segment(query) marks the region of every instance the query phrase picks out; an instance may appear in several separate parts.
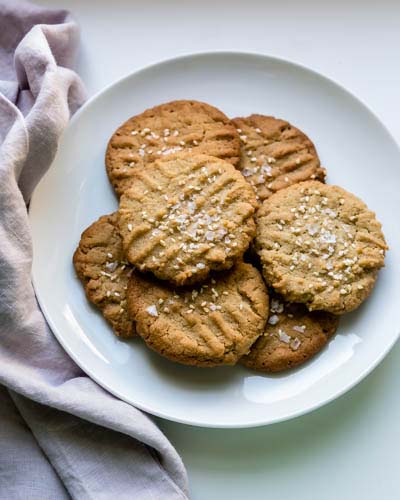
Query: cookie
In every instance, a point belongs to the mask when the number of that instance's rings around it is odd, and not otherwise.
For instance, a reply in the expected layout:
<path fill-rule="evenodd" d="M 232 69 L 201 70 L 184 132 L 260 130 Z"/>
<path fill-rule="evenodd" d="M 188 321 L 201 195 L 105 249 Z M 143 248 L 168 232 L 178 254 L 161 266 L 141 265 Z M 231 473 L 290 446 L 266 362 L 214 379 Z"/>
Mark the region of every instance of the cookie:
<path fill-rule="evenodd" d="M 263 331 L 268 312 L 268 297 L 266 288 L 259 272 L 249 264 L 239 263 L 232 270 L 217 274 L 201 286 L 175 289 L 169 284 L 138 273 L 132 274 L 128 288 L 128 308 L 136 323 L 137 330 L 148 346 L 166 358 L 179 363 L 203 367 L 235 364 L 241 356 L 248 352 L 251 346 Z"/>
<path fill-rule="evenodd" d="M 106 168 L 109 179 L 117 194 L 121 195 L 132 183 L 132 176 L 137 167 L 141 171 L 146 169 L 148 164 L 158 159 L 180 151 L 203 153 L 223 159 L 235 166 L 239 165 L 240 153 L 240 142 L 237 131 L 228 118 L 220 111 L 214 107 L 204 103 L 188 100 L 179 100 L 157 106 L 131 118 L 118 128 L 109 141 L 106 153 Z"/>
<path fill-rule="evenodd" d="M 261 372 L 279 372 L 299 366 L 309 360 L 321 350 L 336 331 L 339 323 L 339 317 L 326 312 L 320 311 L 309 312 L 303 304 L 286 303 L 278 294 L 271 294 L 270 299 L 270 314 L 263 335 L 258 338 L 251 348 L 250 353 L 241 358 L 241 363 L 247 367 Z"/>
<path fill-rule="evenodd" d="M 77 275 L 83 284 L 88 300 L 97 306 L 105 318 L 111 325 L 116 335 L 125 338 L 135 336 L 135 326 L 128 314 L 126 302 L 126 292 L 131 269 L 124 258 L 122 247 L 122 241 L 117 228 L 117 213 L 101 217 L 82 233 L 79 245 L 73 256 L 73 262 Z"/>
<path fill-rule="evenodd" d="M 211 270 L 228 269 L 242 256 L 255 234 L 255 224 L 253 218 L 256 205 L 255 194 L 239 172 L 228 162 L 207 155 L 188 153 L 182 153 L 153 162 L 144 170 L 136 169 L 132 176 L 133 184 L 120 198 L 119 216 L 120 232 L 128 261 L 142 271 L 150 271 L 161 279 L 170 281 L 177 285 L 193 284 L 205 279 Z"/>
<path fill-rule="evenodd" d="M 269 116 L 255 114 L 245 118 L 237 118 L 232 121 L 237 128 L 241 141 L 241 156 L 240 169 L 245 178 L 253 187 L 258 197 L 261 202 L 275 192 L 299 182 L 313 179 L 324 181 L 326 173 L 324 168 L 322 168 L 314 145 L 306 135 L 286 121 Z"/>
<path fill-rule="evenodd" d="M 322 310 L 337 314 L 341 314 L 357 308 L 369 295 L 377 278 L 377 272 L 384 264 L 385 251 L 387 248 L 380 224 L 375 216 L 359 198 L 337 186 L 326 185 L 316 181 L 307 181 L 280 191 L 264 201 L 257 214 L 257 225 L 256 248 L 261 260 L 264 276 L 268 284 L 284 296 L 287 301 L 304 303 L 309 310 Z"/>

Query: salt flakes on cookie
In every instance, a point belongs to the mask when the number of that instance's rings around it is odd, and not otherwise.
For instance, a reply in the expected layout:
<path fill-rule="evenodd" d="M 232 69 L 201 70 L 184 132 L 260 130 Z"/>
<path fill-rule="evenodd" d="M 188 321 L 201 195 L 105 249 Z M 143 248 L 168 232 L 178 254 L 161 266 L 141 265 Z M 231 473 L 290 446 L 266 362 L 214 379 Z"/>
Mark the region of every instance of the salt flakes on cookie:
<path fill-rule="evenodd" d="M 280 372 L 301 365 L 315 356 L 327 343 L 329 339 L 336 331 L 338 324 L 338 317 L 325 312 L 309 312 L 304 305 L 285 302 L 284 298 L 272 292 L 270 303 L 270 315 L 263 334 L 254 344 L 248 354 L 242 358 L 241 363 L 249 368 L 259 371 L 268 372 Z"/>
<path fill-rule="evenodd" d="M 145 171 L 137 170 L 132 177 L 135 181 L 131 188 L 125 192 L 121 198 L 119 212 L 120 231 L 128 260 L 139 270 L 150 271 L 159 278 L 167 280 L 180 286 L 195 283 L 205 279 L 211 270 L 220 270 L 230 268 L 241 257 L 248 247 L 255 234 L 255 224 L 253 219 L 256 203 L 254 192 L 239 173 L 229 163 L 210 156 L 181 153 L 150 164 Z"/>
<path fill-rule="evenodd" d="M 316 181 L 308 181 L 290 187 L 275 194 L 264 202 L 257 215 L 257 228 L 256 245 L 263 267 L 263 272 L 267 282 L 283 295 L 287 300 L 304 303 L 311 310 L 323 310 L 338 314 L 350 311 L 358 307 L 369 294 L 376 280 L 377 272 L 384 264 L 384 254 L 387 247 L 379 223 L 373 214 L 360 199 L 337 186 L 326 185 Z"/>
<path fill-rule="evenodd" d="M 110 181 L 119 197 L 132 183 L 132 174 L 135 169 L 146 169 L 147 165 L 158 159 L 183 151 L 207 154 L 223 159 L 235 166 L 239 164 L 240 150 L 240 141 L 235 128 L 227 117 L 215 107 L 196 101 L 179 100 L 159 105 L 129 119 L 116 130 L 109 142 L 106 153 L 106 169 Z"/>
<path fill-rule="evenodd" d="M 148 275 L 132 274 L 128 289 L 128 308 L 137 325 L 138 331 L 148 346 L 169 359 L 184 364 L 199 366 L 214 366 L 224 364 L 235 364 L 241 356 L 248 352 L 251 346 L 263 332 L 268 312 L 268 294 L 259 271 L 250 264 L 239 263 L 232 269 L 218 274 L 217 279 L 211 278 L 200 285 L 190 287 L 176 288 L 167 283 L 154 279 Z"/>
<path fill-rule="evenodd" d="M 117 229 L 117 213 L 103 216 L 86 229 L 82 234 L 78 247 L 74 254 L 73 261 L 76 272 L 82 282 L 89 300 L 99 308 L 103 315 L 110 323 L 116 335 L 127 338 L 135 335 L 135 325 L 127 313 L 126 292 L 131 269 L 125 260 L 122 249 L 122 241 Z"/>
<path fill-rule="evenodd" d="M 252 186 L 261 202 L 275 192 L 295 183 L 311 179 L 325 180 L 325 171 L 321 166 L 315 147 L 305 134 L 285 121 L 269 116 L 255 114 L 244 118 L 236 118 L 232 121 L 236 125 L 241 143 L 241 156 L 240 169 L 243 175 Z"/>

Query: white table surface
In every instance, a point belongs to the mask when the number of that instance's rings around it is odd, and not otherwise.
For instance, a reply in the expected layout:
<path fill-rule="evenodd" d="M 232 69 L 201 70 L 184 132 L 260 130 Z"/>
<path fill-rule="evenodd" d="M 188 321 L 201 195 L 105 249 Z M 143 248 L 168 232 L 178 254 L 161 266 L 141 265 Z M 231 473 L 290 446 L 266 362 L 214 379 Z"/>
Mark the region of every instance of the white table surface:
<path fill-rule="evenodd" d="M 235 0 L 143 0 L 139 1 L 117 0 L 40 0 L 42 5 L 69 8 L 82 26 L 82 46 L 77 68 L 91 95 L 133 70 L 159 60 L 190 52 L 223 49 L 259 52 L 290 59 L 310 67 L 338 81 L 363 100 L 385 123 L 396 139 L 400 143 L 400 1 L 388 0 L 281 0 L 277 1 Z M 188 470 L 193 500 L 254 499 L 283 500 L 394 500 L 400 498 L 400 490 L 398 449 L 400 442 L 400 398 L 397 391 L 400 361 L 400 346 L 399 342 L 379 367 L 352 391 L 321 409 L 291 421 L 260 428 L 240 430 L 217 430 L 196 428 L 158 419 L 159 425 L 181 454 Z"/>

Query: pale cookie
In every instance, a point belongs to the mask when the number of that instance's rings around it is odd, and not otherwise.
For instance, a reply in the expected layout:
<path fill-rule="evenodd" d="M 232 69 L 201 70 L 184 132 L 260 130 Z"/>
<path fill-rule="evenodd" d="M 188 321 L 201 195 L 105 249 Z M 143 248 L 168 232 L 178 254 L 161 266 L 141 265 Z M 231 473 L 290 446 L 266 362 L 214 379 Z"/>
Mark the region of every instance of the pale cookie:
<path fill-rule="evenodd" d="M 237 118 L 232 121 L 237 128 L 241 141 L 241 156 L 240 169 L 245 178 L 253 187 L 261 202 L 275 192 L 296 183 L 312 179 L 324 181 L 326 173 L 324 168 L 322 168 L 314 145 L 306 135 L 286 121 L 269 116 L 255 114 L 245 118 Z"/>
<path fill-rule="evenodd" d="M 97 306 L 112 327 L 116 335 L 126 338 L 135 336 L 135 326 L 128 314 L 126 302 L 126 291 L 131 269 L 124 258 L 121 239 L 117 226 L 117 213 L 101 217 L 82 233 L 81 239 L 73 257 L 73 261 L 76 272 L 83 284 L 88 300 Z"/>
<path fill-rule="evenodd" d="M 132 175 L 136 168 L 143 172 L 149 163 L 173 153 L 184 151 L 206 154 L 224 159 L 236 167 L 239 163 L 240 153 L 240 141 L 235 128 L 230 121 L 221 111 L 210 105 L 195 101 L 179 100 L 157 106 L 131 118 L 116 130 L 110 140 L 106 152 L 106 168 L 110 181 L 118 195 L 122 194 L 126 189 L 132 185 Z"/>
<path fill-rule="evenodd" d="M 232 270 L 220 273 L 199 287 L 173 289 L 170 285 L 148 276 L 141 276 L 137 273 L 133 274 L 129 282 L 128 293 L 128 306 L 132 317 L 136 320 L 137 330 L 149 347 L 169 359 L 184 364 L 205 367 L 220 365 L 234 365 L 241 356 L 248 352 L 251 346 L 263 331 L 268 313 L 268 297 L 266 288 L 259 272 L 249 264 L 239 263 Z"/>
<path fill-rule="evenodd" d="M 143 170 L 137 169 L 132 177 L 134 181 L 132 187 L 123 194 L 120 200 L 119 217 L 120 231 L 128 261 L 142 271 L 151 271 L 161 279 L 168 280 L 177 285 L 192 284 L 205 279 L 211 270 L 229 269 L 242 256 L 255 234 L 255 224 L 253 219 L 256 203 L 255 194 L 239 172 L 230 164 L 217 158 L 199 154 L 182 153 L 155 162 Z"/>
<path fill-rule="evenodd" d="M 261 260 L 264 277 L 269 285 L 291 302 L 305 303 L 309 310 L 322 310 L 337 314 L 348 312 L 358 307 L 369 296 L 377 277 L 377 272 L 384 264 L 385 251 L 387 248 L 380 224 L 375 216 L 359 198 L 337 186 L 326 185 L 316 181 L 310 181 L 294 185 L 278 192 L 264 202 L 257 214 L 257 225 L 256 248 Z"/>
<path fill-rule="evenodd" d="M 250 353 L 241 358 L 241 364 L 258 371 L 269 372 L 278 372 L 299 366 L 307 361 L 319 352 L 325 346 L 332 335 L 336 332 L 339 321 L 339 317 L 323 311 L 309 312 L 303 304 L 285 303 L 280 295 L 274 294 L 270 296 L 270 314 L 263 335 L 258 338 L 251 348 Z"/>

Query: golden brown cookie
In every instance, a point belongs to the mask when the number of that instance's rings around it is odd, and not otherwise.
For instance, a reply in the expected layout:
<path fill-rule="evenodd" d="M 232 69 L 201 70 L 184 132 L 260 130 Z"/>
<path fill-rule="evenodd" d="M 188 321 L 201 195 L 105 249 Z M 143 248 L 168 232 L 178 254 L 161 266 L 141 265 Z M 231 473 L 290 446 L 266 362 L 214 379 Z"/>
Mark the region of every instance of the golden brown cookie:
<path fill-rule="evenodd" d="M 257 225 L 256 248 L 261 260 L 264 276 L 267 282 L 288 301 L 304 303 L 311 310 L 322 310 L 337 314 L 350 311 L 358 307 L 369 295 L 374 285 L 378 271 L 384 264 L 385 251 L 387 248 L 380 224 L 375 216 L 359 198 L 337 186 L 326 185 L 316 181 L 307 181 L 277 192 L 263 203 L 257 214 Z"/>
<path fill-rule="evenodd" d="M 286 303 L 278 294 L 272 294 L 270 298 L 270 314 L 263 335 L 258 338 L 251 348 L 250 353 L 241 358 L 241 364 L 258 371 L 269 372 L 280 372 L 301 365 L 311 358 L 321 350 L 336 331 L 339 323 L 339 317 L 326 312 L 320 311 L 309 312 L 303 304 Z"/>
<path fill-rule="evenodd" d="M 230 164 L 217 158 L 200 154 L 181 153 L 161 160 L 156 161 L 144 170 L 136 169 L 132 177 L 134 181 L 132 187 L 125 192 L 120 199 L 119 218 L 120 231 L 128 261 L 135 265 L 138 269 L 152 272 L 159 278 L 170 281 L 177 285 L 193 284 L 205 279 L 211 270 L 229 269 L 242 256 L 255 234 L 255 224 L 253 219 L 256 203 L 255 194 L 239 172 Z"/>
<path fill-rule="evenodd" d="M 117 213 L 101 217 L 82 233 L 81 239 L 73 257 L 73 263 L 77 274 L 83 284 L 88 300 L 97 306 L 112 327 L 116 335 L 125 338 L 135 336 L 135 326 L 128 314 L 126 302 L 126 291 L 131 269 L 123 256 L 122 243 L 117 226 Z"/>
<path fill-rule="evenodd" d="M 132 184 L 132 175 L 136 168 L 141 171 L 146 169 L 147 165 L 155 160 L 180 151 L 186 151 L 206 154 L 224 159 L 236 167 L 239 163 L 240 151 L 240 141 L 235 128 L 227 117 L 215 107 L 197 101 L 182 100 L 171 102 L 157 106 L 131 118 L 118 128 L 109 141 L 106 153 L 106 168 L 110 181 L 119 196 Z"/>
<path fill-rule="evenodd" d="M 199 287 L 173 289 L 170 285 L 148 276 L 141 276 L 137 273 L 133 274 L 129 282 L 128 293 L 128 307 L 132 317 L 136 320 L 137 330 L 148 346 L 160 354 L 176 362 L 202 367 L 235 364 L 241 356 L 249 351 L 250 347 L 263 331 L 268 313 L 268 297 L 266 288 L 259 272 L 249 264 L 239 263 L 232 270 L 217 274 Z"/>
<path fill-rule="evenodd" d="M 237 118 L 232 121 L 237 128 L 241 141 L 241 156 L 240 169 L 245 178 L 253 187 L 258 197 L 261 202 L 275 192 L 296 183 L 312 179 L 324 181 L 326 173 L 324 168 L 322 168 L 314 145 L 306 135 L 286 121 L 269 116 L 255 114 L 245 118 Z"/>

